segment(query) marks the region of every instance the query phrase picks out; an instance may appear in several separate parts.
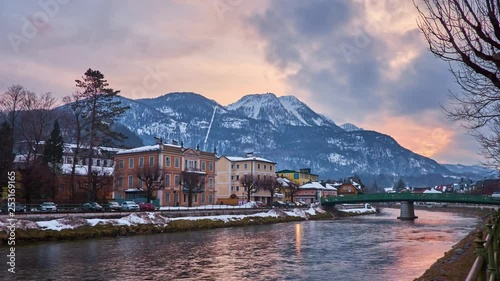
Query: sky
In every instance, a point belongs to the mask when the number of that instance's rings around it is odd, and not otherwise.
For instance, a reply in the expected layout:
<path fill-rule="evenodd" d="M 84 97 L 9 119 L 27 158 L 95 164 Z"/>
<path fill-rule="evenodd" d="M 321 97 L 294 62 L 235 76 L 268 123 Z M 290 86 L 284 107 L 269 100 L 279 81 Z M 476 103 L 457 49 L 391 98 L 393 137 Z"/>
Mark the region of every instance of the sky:
<path fill-rule="evenodd" d="M 294 95 L 314 110 L 327 116 L 338 124 L 351 123 L 362 128 L 388 134 L 404 147 L 442 163 L 476 164 L 482 160 L 477 143 L 459 124 L 447 120 L 442 108 L 449 104 L 448 93 L 458 89 L 446 63 L 433 56 L 417 26 L 417 13 L 412 1 L 386 0 L 160 0 L 125 1 L 121 0 L 58 0 L 18 1 L 0 0 L 0 92 L 17 83 L 37 93 L 50 92 L 60 100 L 75 90 L 75 79 L 79 79 L 88 68 L 100 70 L 114 89 L 121 90 L 121 95 L 130 98 L 156 97 L 171 92 L 195 92 L 226 106 L 249 94 L 272 92 L 278 96 Z"/>

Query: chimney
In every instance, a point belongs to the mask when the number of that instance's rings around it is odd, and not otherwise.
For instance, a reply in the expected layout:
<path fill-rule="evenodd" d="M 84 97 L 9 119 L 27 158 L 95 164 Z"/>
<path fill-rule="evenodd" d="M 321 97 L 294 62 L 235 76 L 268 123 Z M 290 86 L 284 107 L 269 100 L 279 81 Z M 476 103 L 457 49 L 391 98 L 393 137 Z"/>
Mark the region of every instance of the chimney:
<path fill-rule="evenodd" d="M 199 150 L 199 144 L 197 144 L 196 149 L 198 152 Z"/>

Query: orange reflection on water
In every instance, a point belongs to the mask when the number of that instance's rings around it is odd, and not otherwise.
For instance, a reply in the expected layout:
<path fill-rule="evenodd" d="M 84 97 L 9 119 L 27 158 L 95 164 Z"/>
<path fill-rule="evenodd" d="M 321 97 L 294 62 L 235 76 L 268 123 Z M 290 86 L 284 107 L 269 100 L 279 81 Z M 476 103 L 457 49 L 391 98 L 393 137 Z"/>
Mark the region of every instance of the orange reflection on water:
<path fill-rule="evenodd" d="M 296 248 L 297 256 L 300 256 L 301 245 L 302 235 L 302 225 L 300 224 L 296 224 L 295 227 L 295 232 L 296 244 Z"/>

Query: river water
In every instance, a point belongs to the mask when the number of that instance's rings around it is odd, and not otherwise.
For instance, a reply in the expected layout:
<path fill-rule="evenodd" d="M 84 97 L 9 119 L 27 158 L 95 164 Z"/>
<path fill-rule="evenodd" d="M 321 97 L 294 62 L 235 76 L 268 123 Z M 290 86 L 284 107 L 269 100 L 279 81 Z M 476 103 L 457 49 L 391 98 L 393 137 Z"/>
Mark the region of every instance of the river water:
<path fill-rule="evenodd" d="M 380 214 L 325 221 L 312 221 L 175 233 L 76 241 L 58 242 L 20 246 L 16 247 L 16 274 L 10 274 L 5 269 L 0 280 L 198 280 L 396 280 L 412 280 L 419 276 L 456 243 L 473 229 L 479 218 L 458 216 L 452 213 L 417 210 L 418 219 L 413 222 L 397 220 L 399 209 L 383 209 Z"/>

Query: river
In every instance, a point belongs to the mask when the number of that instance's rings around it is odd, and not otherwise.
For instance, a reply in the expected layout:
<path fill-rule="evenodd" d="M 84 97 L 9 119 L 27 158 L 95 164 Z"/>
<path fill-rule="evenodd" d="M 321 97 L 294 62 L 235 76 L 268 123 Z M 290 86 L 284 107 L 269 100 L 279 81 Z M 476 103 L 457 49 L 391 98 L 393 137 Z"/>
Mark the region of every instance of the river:
<path fill-rule="evenodd" d="M 258 226 L 240 227 L 188 232 L 74 241 L 43 243 L 20 246 L 16 247 L 16 274 L 10 274 L 5 269 L 2 280 L 207 280 L 395 280 L 399 281 L 412 280 L 419 276 L 456 243 L 472 230 L 479 218 L 459 216 L 453 213 L 417 210 L 416 215 L 420 217 L 414 222 L 396 220 L 400 210 L 394 209 L 383 209 L 381 214 L 361 216 L 327 221 L 308 221 Z"/>

